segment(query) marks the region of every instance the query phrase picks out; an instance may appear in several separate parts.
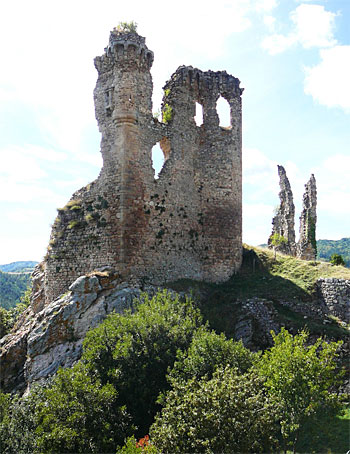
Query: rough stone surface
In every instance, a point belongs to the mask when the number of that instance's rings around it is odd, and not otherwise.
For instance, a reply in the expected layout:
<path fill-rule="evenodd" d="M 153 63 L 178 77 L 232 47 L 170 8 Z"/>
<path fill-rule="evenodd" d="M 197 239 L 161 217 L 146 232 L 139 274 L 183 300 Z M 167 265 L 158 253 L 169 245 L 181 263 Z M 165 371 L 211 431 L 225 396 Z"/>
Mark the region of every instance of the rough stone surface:
<path fill-rule="evenodd" d="M 60 366 L 66 367 L 71 366 L 82 354 L 82 342 L 87 331 L 96 326 L 110 313 L 114 311 L 120 313 L 128 308 L 132 309 L 134 299 L 140 296 L 142 290 L 138 287 L 131 287 L 125 283 L 121 283 L 117 275 L 100 273 L 95 275 L 79 277 L 70 287 L 69 291 L 44 307 L 41 311 L 34 311 L 32 304 L 19 321 L 13 331 L 0 341 L 1 357 L 1 388 L 5 391 L 22 391 L 33 383 L 45 379 L 55 373 Z M 152 295 L 156 292 L 156 287 L 146 287 L 147 292 Z"/>
<path fill-rule="evenodd" d="M 102 137 L 101 144 L 103 167 L 97 180 L 74 193 L 67 205 L 59 210 L 53 226 L 48 252 L 43 265 L 45 272 L 44 286 L 46 304 L 64 292 L 75 279 L 101 267 L 111 266 L 128 282 L 147 282 L 157 284 L 181 278 L 190 278 L 214 282 L 226 281 L 240 267 L 242 254 L 241 97 L 240 81 L 224 71 L 215 72 L 180 66 L 165 85 L 163 103 L 164 121 L 160 122 L 152 115 L 152 80 L 150 72 L 154 54 L 147 48 L 144 38 L 136 34 L 113 31 L 104 54 L 95 59 L 98 78 L 94 94 L 96 116 Z M 229 103 L 231 114 L 231 125 L 227 128 L 220 128 L 216 105 L 220 95 Z M 152 147 L 158 143 L 163 150 L 165 162 L 157 180 L 152 165 Z M 203 123 L 199 128 L 194 121 L 196 101 L 203 106 Z"/>
<path fill-rule="evenodd" d="M 316 236 L 316 227 L 317 217 L 316 212 L 317 198 L 316 181 L 314 175 L 312 174 L 308 182 L 305 186 L 305 192 L 303 196 L 303 206 L 300 218 L 299 241 L 297 247 L 297 257 L 306 260 L 315 260 L 317 255 Z"/>
<path fill-rule="evenodd" d="M 350 324 L 350 280 L 331 278 L 326 278 L 317 280 L 317 291 L 319 299 L 324 303 L 330 315 L 333 315 L 337 317 L 345 323 Z"/>
<path fill-rule="evenodd" d="M 280 190 L 279 194 L 280 204 L 277 212 L 272 221 L 273 226 L 271 235 L 268 241 L 268 245 L 271 249 L 271 237 L 276 233 L 284 237 L 288 242 L 276 247 L 276 251 L 291 255 L 295 255 L 295 231 L 294 224 L 295 210 L 291 188 L 286 172 L 283 166 L 278 165 L 278 169 Z"/>
<path fill-rule="evenodd" d="M 278 315 L 272 302 L 262 298 L 254 297 L 241 302 L 240 307 L 241 305 L 240 315 L 235 326 L 235 340 L 242 340 L 244 346 L 252 350 L 259 350 L 264 347 L 270 347 L 272 344 L 272 340 L 271 331 L 277 332 L 280 330 L 280 326 L 278 322 Z"/>

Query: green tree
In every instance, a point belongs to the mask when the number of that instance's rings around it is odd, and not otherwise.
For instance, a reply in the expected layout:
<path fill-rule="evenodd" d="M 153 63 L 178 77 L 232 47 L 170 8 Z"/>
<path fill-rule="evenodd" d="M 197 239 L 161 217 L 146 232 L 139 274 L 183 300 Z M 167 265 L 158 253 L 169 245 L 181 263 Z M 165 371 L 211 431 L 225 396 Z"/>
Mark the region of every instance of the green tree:
<path fill-rule="evenodd" d="M 337 265 L 344 266 L 346 265 L 344 260 L 341 254 L 333 253 L 330 258 L 330 263 L 334 264 L 332 265 Z"/>
<path fill-rule="evenodd" d="M 275 424 L 274 411 L 263 392 L 262 381 L 253 371 L 242 375 L 235 369 L 229 367 L 217 369 L 210 380 L 206 375 L 198 380 L 194 378 L 186 382 L 177 382 L 167 394 L 165 405 L 161 412 L 156 418 L 151 428 L 150 435 L 155 445 L 163 454 L 192 452 L 208 454 L 226 452 L 234 453 L 267 452 L 274 443 Z"/>
<path fill-rule="evenodd" d="M 137 436 L 143 436 L 147 433 L 156 413 L 161 407 L 156 402 L 159 393 L 169 387 L 166 378 L 167 369 L 173 366 L 177 351 L 187 349 L 194 333 L 201 324 L 201 318 L 199 310 L 195 308 L 190 300 L 180 301 L 178 295 L 174 296 L 164 290 L 151 298 L 147 295 L 143 295 L 135 304 L 135 313 L 130 312 L 122 314 L 112 314 L 99 326 L 88 333 L 84 342 L 84 351 L 82 359 L 91 376 L 98 378 L 102 384 L 111 383 L 118 391 L 118 405 L 125 405 L 132 417 L 134 424 L 138 427 Z"/>
<path fill-rule="evenodd" d="M 288 243 L 287 239 L 283 236 L 277 233 L 274 233 L 274 234 L 270 236 L 270 244 L 272 245 L 274 252 L 274 257 L 276 260 L 276 252 L 279 247 Z"/>
<path fill-rule="evenodd" d="M 0 393 L 0 445 L 2 454 L 42 454 L 38 448 L 36 439 L 35 430 L 37 426 L 36 413 L 39 404 L 43 398 L 43 387 L 33 387 L 30 394 L 21 398 L 16 395 L 12 397 L 8 394 Z"/>
<path fill-rule="evenodd" d="M 44 391 L 44 395 L 36 410 L 36 441 L 40 454 L 59 453 L 90 453 L 113 452 L 116 446 L 122 444 L 125 438 L 133 433 L 133 428 L 130 422 L 131 419 L 124 407 L 119 406 L 117 402 L 117 392 L 111 384 L 101 384 L 99 380 L 92 380 L 81 362 L 71 369 L 60 369 L 49 387 Z"/>
<path fill-rule="evenodd" d="M 12 324 L 11 312 L 2 307 L 0 307 L 0 338 L 1 338 L 6 335 L 10 331 Z"/>
<path fill-rule="evenodd" d="M 340 382 L 341 374 L 337 372 L 337 351 L 342 342 L 327 342 L 319 338 L 314 344 L 309 345 L 308 333 L 304 331 L 293 337 L 284 327 L 278 335 L 272 333 L 274 344 L 270 349 L 265 351 L 260 360 L 257 367 L 260 375 L 264 380 L 264 386 L 279 415 L 280 430 L 284 446 L 284 453 L 290 445 L 295 453 L 299 432 L 309 417 L 313 415 L 322 406 L 326 408 L 337 405 L 338 399 L 337 394 L 333 391 Z"/>
<path fill-rule="evenodd" d="M 224 367 L 228 365 L 237 369 L 240 374 L 247 372 L 252 366 L 257 355 L 251 352 L 243 346 L 242 341 L 234 342 L 232 339 L 228 340 L 224 334 L 218 334 L 213 331 L 208 331 L 207 327 L 203 325 L 194 335 L 189 348 L 185 351 L 178 350 L 177 358 L 173 368 L 169 371 L 168 378 L 171 384 L 177 381 L 181 381 L 185 382 L 191 379 L 199 379 L 204 376 L 211 378 L 218 367 Z"/>

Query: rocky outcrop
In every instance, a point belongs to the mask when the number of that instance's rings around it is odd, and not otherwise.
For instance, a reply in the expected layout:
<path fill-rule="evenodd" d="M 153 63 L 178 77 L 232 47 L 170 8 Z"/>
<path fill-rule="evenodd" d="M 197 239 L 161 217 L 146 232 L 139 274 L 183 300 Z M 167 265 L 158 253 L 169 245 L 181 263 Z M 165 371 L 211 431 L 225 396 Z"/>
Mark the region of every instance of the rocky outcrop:
<path fill-rule="evenodd" d="M 305 186 L 305 192 L 303 196 L 303 205 L 302 212 L 300 217 L 299 240 L 297 247 L 297 257 L 306 260 L 315 260 L 317 255 L 316 234 L 316 228 L 317 216 L 316 212 L 317 198 L 316 181 L 314 175 L 312 174 L 308 182 Z"/>
<path fill-rule="evenodd" d="M 284 238 L 287 241 L 282 243 L 275 248 L 277 251 L 291 255 L 295 255 L 295 231 L 294 224 L 295 210 L 291 188 L 286 172 L 283 166 L 278 165 L 278 172 L 280 180 L 279 182 L 280 188 L 279 196 L 280 200 L 280 204 L 276 214 L 272 221 L 273 226 L 271 235 L 268 241 L 268 246 L 272 249 L 272 239 L 273 235 L 277 234 Z"/>
<path fill-rule="evenodd" d="M 119 313 L 133 306 L 133 299 L 141 295 L 141 289 L 137 287 L 131 287 L 121 282 L 119 276 L 110 271 L 80 277 L 69 287 L 69 291 L 38 311 L 37 303 L 30 305 L 11 333 L 6 336 L 0 341 L 1 355 L 1 388 L 5 391 L 22 391 L 33 383 L 46 378 L 55 373 L 60 366 L 66 367 L 70 366 L 81 357 L 83 340 L 87 331 L 96 326 L 110 313 L 114 311 Z M 151 287 L 147 289 L 149 293 L 155 292 L 155 288 Z"/>

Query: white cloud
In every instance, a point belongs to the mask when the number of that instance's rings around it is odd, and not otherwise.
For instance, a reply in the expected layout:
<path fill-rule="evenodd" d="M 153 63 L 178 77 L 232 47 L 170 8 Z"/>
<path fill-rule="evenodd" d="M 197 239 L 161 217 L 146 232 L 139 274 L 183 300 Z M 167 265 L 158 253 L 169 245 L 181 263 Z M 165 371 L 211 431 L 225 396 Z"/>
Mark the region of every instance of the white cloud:
<path fill-rule="evenodd" d="M 272 55 L 283 52 L 294 45 L 299 44 L 306 49 L 315 47 L 318 48 L 324 48 L 333 46 L 337 43 L 333 35 L 335 24 L 335 18 L 338 14 L 325 10 L 324 6 L 319 5 L 301 4 L 295 10 L 290 13 L 290 17 L 293 27 L 290 33 L 286 34 L 278 34 L 276 33 L 266 37 L 262 42 L 262 47 Z"/>
<path fill-rule="evenodd" d="M 286 35 L 278 34 L 276 33 L 266 37 L 262 42 L 262 47 L 271 55 L 275 55 L 283 52 L 289 48 L 297 42 L 296 38 L 294 34 Z"/>
<path fill-rule="evenodd" d="M 318 5 L 312 5 L 302 4 L 296 8 L 296 10 L 291 13 L 291 18 L 295 26 L 297 39 L 303 47 L 307 48 L 316 47 L 329 47 L 335 45 L 336 41 L 333 36 L 334 24 L 334 20 L 337 14 L 325 10 L 324 6 Z"/>
<path fill-rule="evenodd" d="M 276 29 L 275 28 L 276 18 L 274 16 L 270 15 L 266 15 L 263 17 L 263 21 L 267 28 L 272 32 Z"/>
<path fill-rule="evenodd" d="M 276 8 L 278 4 L 278 0 L 255 0 L 255 6 L 256 10 L 261 11 L 267 12 L 272 10 L 272 9 Z"/>
<path fill-rule="evenodd" d="M 317 181 L 319 206 L 320 210 L 328 211 L 329 216 L 340 215 L 347 215 L 349 223 L 350 225 L 350 181 L 349 177 L 350 173 L 350 156 L 343 154 L 337 154 L 324 160 L 314 171 Z"/>
<path fill-rule="evenodd" d="M 265 154 L 258 149 L 254 148 L 243 148 L 243 180 L 246 184 L 256 188 L 257 193 L 273 191 L 273 188 L 278 184 L 277 167 L 277 163 L 268 158 Z"/>
<path fill-rule="evenodd" d="M 320 50 L 321 62 L 313 67 L 309 67 L 305 68 L 306 73 L 304 90 L 306 94 L 310 95 L 318 102 L 329 107 L 340 107 L 350 114 L 350 91 L 349 87 L 350 75 L 350 45 L 344 46 L 339 45 L 329 49 Z"/>

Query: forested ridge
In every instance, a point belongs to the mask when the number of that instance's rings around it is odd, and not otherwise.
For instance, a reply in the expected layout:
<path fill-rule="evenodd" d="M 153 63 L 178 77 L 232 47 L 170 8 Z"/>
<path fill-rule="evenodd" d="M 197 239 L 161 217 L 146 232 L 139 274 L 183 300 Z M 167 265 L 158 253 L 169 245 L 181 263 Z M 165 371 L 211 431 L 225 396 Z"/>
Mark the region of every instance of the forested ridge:
<path fill-rule="evenodd" d="M 329 261 L 333 254 L 338 254 L 342 256 L 345 262 L 347 267 L 350 267 L 350 237 L 346 238 L 343 238 L 339 240 L 324 240 L 322 239 L 317 241 L 318 258 L 323 259 Z"/>
<path fill-rule="evenodd" d="M 16 306 L 20 301 L 31 281 L 31 277 L 30 273 L 25 273 L 13 274 L 7 273 L 0 271 L 0 307 L 7 309 L 10 309 Z"/>
<path fill-rule="evenodd" d="M 5 272 L 14 272 L 18 273 L 25 272 L 32 272 L 35 266 L 36 266 L 38 262 L 34 261 L 15 261 L 17 262 L 12 262 L 8 264 L 6 264 L 0 265 L 0 271 Z"/>

